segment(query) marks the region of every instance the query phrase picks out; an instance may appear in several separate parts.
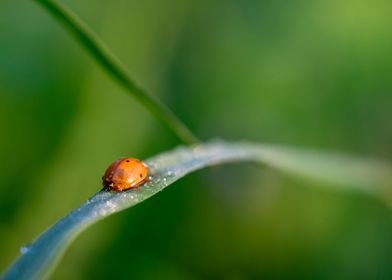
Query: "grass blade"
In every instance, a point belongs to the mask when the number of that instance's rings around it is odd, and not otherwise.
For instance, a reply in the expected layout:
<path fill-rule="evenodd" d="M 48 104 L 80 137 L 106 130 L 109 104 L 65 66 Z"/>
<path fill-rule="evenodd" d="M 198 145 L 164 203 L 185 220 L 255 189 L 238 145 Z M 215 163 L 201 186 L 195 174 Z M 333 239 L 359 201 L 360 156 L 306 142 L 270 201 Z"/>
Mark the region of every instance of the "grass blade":
<path fill-rule="evenodd" d="M 197 138 L 183 122 L 167 107 L 156 98 L 145 91 L 132 80 L 126 69 L 105 44 L 79 17 L 68 8 L 58 2 L 49 0 L 34 0 L 39 3 L 53 16 L 61 23 L 65 26 L 76 39 L 97 62 L 120 84 L 159 120 L 170 129 L 186 144 L 190 144 L 198 142 Z"/>
<path fill-rule="evenodd" d="M 353 190 L 365 192 L 383 199 L 391 197 L 389 189 L 392 185 L 391 167 L 386 164 L 374 161 L 366 161 L 353 158 L 314 151 L 271 145 L 264 145 L 245 142 L 232 143 L 221 141 L 214 141 L 209 143 L 195 145 L 191 147 L 180 147 L 172 151 L 167 152 L 145 161 L 149 166 L 151 173 L 150 180 L 137 191 L 133 190 L 118 193 L 103 191 L 98 192 L 84 204 L 59 221 L 37 238 L 25 252 L 4 275 L 4 279 L 42 279 L 48 277 L 51 273 L 71 242 L 85 229 L 92 224 L 115 213 L 135 205 L 152 196 L 182 177 L 189 173 L 208 166 L 237 161 L 252 161 L 262 163 L 281 171 L 307 177 L 319 181 L 334 184 L 340 188 L 349 187 Z"/>

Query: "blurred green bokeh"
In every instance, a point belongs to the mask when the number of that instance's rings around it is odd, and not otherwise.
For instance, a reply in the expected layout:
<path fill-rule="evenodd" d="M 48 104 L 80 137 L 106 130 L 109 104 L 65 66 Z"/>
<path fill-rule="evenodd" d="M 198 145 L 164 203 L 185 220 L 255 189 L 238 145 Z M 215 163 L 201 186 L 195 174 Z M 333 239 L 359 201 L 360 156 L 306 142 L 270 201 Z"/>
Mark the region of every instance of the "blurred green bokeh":
<path fill-rule="evenodd" d="M 82 1 L 63 1 L 88 22 L 129 68 L 133 77 L 164 101 L 203 139 L 218 137 L 315 147 L 392 160 L 392 2 L 385 0 L 336 1 L 316 0 L 275 1 L 261 0 L 198 1 L 194 0 L 142 1 Z M 392 279 L 392 212 L 373 199 L 361 195 L 320 191 L 314 185 L 291 179 L 256 165 L 246 164 L 219 167 L 193 174 L 143 204 L 93 226 L 76 241 L 55 273 L 52 279 L 266 279 Z M 2 272 L 19 253 L 19 248 L 100 189 L 102 172 L 111 161 L 123 156 L 145 158 L 179 144 L 176 138 L 109 78 L 100 69 L 53 19 L 33 1 L 0 0 L 0 152 L 2 159 L 0 169 L 0 263 Z"/>

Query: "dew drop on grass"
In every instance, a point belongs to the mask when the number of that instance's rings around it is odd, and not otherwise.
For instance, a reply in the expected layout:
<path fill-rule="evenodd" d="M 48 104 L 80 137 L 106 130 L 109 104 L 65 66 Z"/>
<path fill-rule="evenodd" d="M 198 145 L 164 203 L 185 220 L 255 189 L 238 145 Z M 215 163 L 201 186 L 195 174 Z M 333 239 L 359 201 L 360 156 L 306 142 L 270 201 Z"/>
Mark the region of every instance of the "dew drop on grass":
<path fill-rule="evenodd" d="M 25 245 L 20 248 L 20 252 L 22 255 L 28 253 L 30 249 L 31 245 L 31 243 L 29 243 Z"/>

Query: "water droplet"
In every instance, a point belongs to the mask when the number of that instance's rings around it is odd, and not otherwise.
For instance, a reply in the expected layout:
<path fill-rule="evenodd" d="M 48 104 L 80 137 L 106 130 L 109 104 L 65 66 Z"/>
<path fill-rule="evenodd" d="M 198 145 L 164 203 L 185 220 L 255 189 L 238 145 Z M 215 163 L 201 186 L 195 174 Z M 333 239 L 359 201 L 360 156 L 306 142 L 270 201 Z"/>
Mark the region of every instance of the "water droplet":
<path fill-rule="evenodd" d="M 115 206 L 113 202 L 109 201 L 107 201 L 106 204 L 108 207 L 113 208 Z"/>
<path fill-rule="evenodd" d="M 29 243 L 25 245 L 20 248 L 20 252 L 21 254 L 25 254 L 29 252 L 31 245 L 31 243 Z"/>

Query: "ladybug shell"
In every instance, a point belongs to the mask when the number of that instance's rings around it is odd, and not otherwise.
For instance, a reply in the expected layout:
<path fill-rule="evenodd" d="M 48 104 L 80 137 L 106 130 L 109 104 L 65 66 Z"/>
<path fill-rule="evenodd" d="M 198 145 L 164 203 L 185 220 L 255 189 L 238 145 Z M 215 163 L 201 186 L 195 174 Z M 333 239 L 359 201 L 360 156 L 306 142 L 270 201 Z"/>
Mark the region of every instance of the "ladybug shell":
<path fill-rule="evenodd" d="M 122 158 L 112 163 L 107 169 L 104 174 L 102 178 L 104 187 L 108 190 L 121 191 L 126 190 L 132 188 L 137 188 L 146 181 L 148 172 L 148 167 L 141 161 L 137 159 L 131 158 Z"/>

